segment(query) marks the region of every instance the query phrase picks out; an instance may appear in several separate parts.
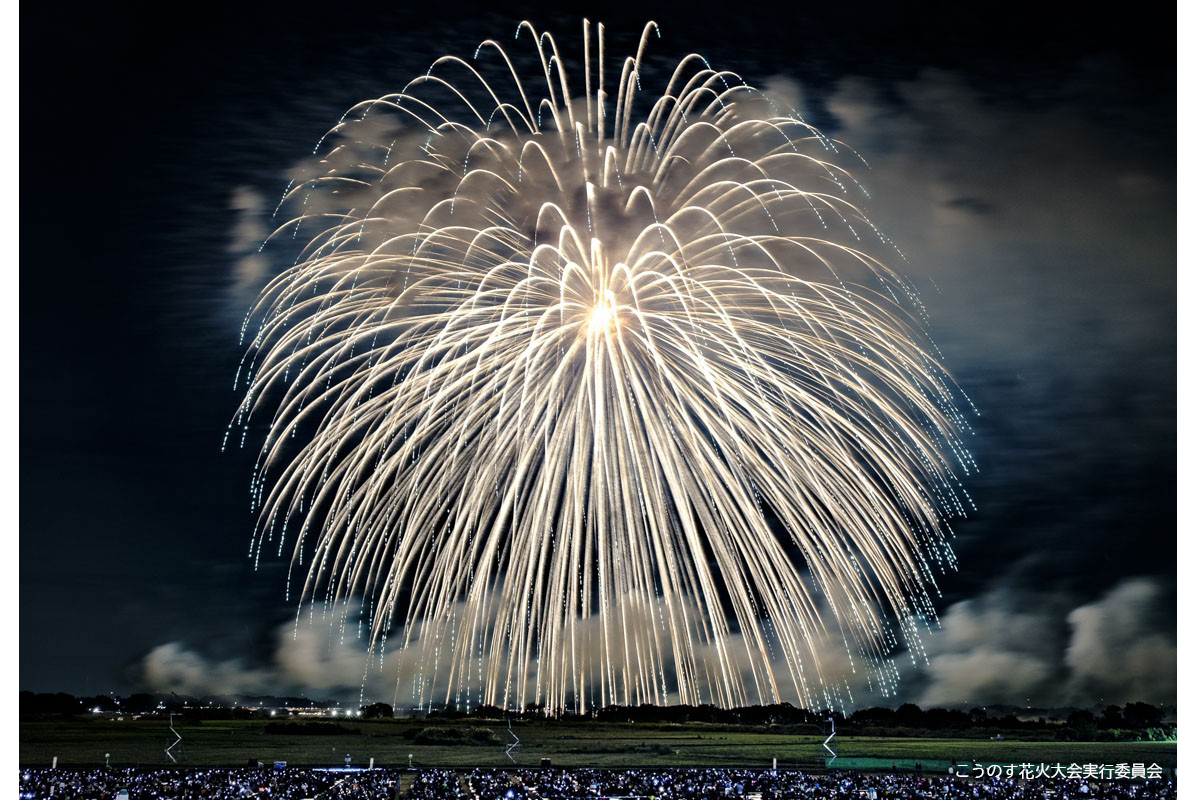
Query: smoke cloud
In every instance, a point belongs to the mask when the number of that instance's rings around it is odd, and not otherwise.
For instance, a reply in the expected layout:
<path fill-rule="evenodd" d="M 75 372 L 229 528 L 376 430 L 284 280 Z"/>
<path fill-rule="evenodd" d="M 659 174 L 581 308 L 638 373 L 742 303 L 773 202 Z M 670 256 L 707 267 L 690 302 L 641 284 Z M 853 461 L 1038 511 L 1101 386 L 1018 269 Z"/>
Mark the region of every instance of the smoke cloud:
<path fill-rule="evenodd" d="M 1175 701 L 1177 669 L 1177 652 L 1175 638 L 1157 630 L 1162 615 L 1163 592 L 1154 581 L 1139 578 L 1123 582 L 1096 602 L 1078 607 L 1067 616 L 1072 635 L 1064 657 L 1071 671 L 1071 688 L 1079 696 L 1102 696 L 1106 701 L 1141 700 L 1160 703 Z"/>
<path fill-rule="evenodd" d="M 988 521 L 958 539 L 962 569 L 982 577 L 972 595 L 943 609 L 940 628 L 923 639 L 928 660 L 902 653 L 895 661 L 903 676 L 897 698 L 883 698 L 855 684 L 857 705 L 908 700 L 922 704 L 1174 702 L 1177 658 L 1173 618 L 1161 608 L 1172 601 L 1176 587 L 1166 574 L 1126 578 L 1107 568 L 1098 586 L 1079 578 L 1086 565 L 1069 563 L 1071 554 L 1102 547 L 1104 532 L 1126 514 L 1119 493 L 1104 490 L 1078 498 L 1070 520 L 1032 512 L 1052 502 L 1046 485 L 1089 486 L 1080 475 L 1109 475 L 1114 484 L 1134 484 L 1173 434 L 1174 183 L 1139 130 L 1103 126 L 1106 74 L 1101 64 L 1064 77 L 1053 102 L 1012 104 L 984 96 L 957 76 L 933 70 L 888 86 L 850 77 L 820 96 L 786 77 L 765 84 L 775 103 L 833 123 L 825 132 L 849 144 L 871 165 L 854 172 L 871 196 L 861 200 L 869 216 L 904 252 L 893 261 L 921 287 L 945 359 L 985 415 L 977 448 L 983 472 L 970 488 L 988 503 L 976 516 Z M 330 627 L 288 626 L 278 629 L 272 663 L 263 667 L 208 659 L 178 641 L 156 647 L 143 661 L 146 683 L 193 692 L 297 688 L 358 691 L 368 664 L 365 640 Z M 248 303 L 276 266 L 257 253 L 270 212 L 256 191 L 240 188 L 231 203 L 238 212 L 229 249 L 236 258 L 231 283 Z M 329 171 L 347 175 L 369 150 L 420 146 L 381 116 L 340 129 L 325 163 L 305 159 L 286 177 L 303 183 Z M 367 684 L 387 697 L 395 693 L 397 674 L 411 687 L 415 668 L 390 655 L 367 668 Z M 334 214 L 380 199 L 348 189 L 340 195 L 318 192 L 312 212 Z M 1114 418 L 1121 420 L 1124 436 L 1108 436 Z"/>
<path fill-rule="evenodd" d="M 234 257 L 232 290 L 233 302 L 239 314 L 243 314 L 266 283 L 270 276 L 270 263 L 267 256 L 258 251 L 269 233 L 266 223 L 266 202 L 262 195 L 250 187 L 242 186 L 234 190 L 229 207 L 237 213 L 227 251 Z"/>
<path fill-rule="evenodd" d="M 1176 688 L 1176 648 L 1174 637 L 1162 630 L 1164 591 L 1154 579 L 1139 577 L 1117 583 L 1095 601 L 1072 607 L 1063 595 L 1031 593 L 1011 588 L 953 604 L 943 616 L 941 629 L 927 638 L 928 666 L 914 669 L 902 694 L 922 706 L 956 706 L 967 704 L 1055 705 L 1138 702 L 1174 703 Z"/>
<path fill-rule="evenodd" d="M 359 609 L 356 603 L 340 603 L 331 607 L 309 606 L 302 609 L 297 621 L 281 624 L 274 632 L 274 650 L 268 664 L 251 666 L 238 659 L 218 660 L 210 658 L 181 642 L 170 642 L 157 646 L 144 656 L 139 666 L 141 684 L 150 691 L 198 695 L 321 693 L 335 698 L 364 696 L 391 699 L 395 694 L 397 677 L 408 664 L 397 654 L 369 655 L 366 630 L 356 624 Z"/>

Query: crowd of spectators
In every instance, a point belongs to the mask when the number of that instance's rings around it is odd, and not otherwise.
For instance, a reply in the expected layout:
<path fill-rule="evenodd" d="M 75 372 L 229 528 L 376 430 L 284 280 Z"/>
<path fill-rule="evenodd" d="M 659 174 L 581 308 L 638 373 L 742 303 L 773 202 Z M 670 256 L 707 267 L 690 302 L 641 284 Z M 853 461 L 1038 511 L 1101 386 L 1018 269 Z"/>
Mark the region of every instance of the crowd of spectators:
<path fill-rule="evenodd" d="M 611 769 L 478 769 L 469 771 L 434 769 L 382 769 L 347 771 L 295 768 L 195 769 L 21 769 L 20 800 L 72 799 L 101 800 L 244 800 L 255 797 L 264 800 L 376 800 L 460 798 L 464 800 L 597 800 L 604 798 L 653 798 L 657 800 L 816 800 L 1003 800 L 1176 800 L 1175 782 L 1168 776 L 1148 780 L 1022 779 L 986 776 L 978 779 L 915 773 L 774 771 L 731 768 L 683 769 L 645 768 Z"/>
<path fill-rule="evenodd" d="M 305 797 L 338 800 L 392 799 L 402 770 L 383 770 L 342 771 L 298 768 L 277 769 L 258 767 L 237 769 L 219 768 L 163 769 L 21 769 L 19 800 L 76 800 L 116 800 L 121 792 L 127 793 L 128 800 L 228 800 L 255 798 L 266 800 L 300 800 Z"/>
<path fill-rule="evenodd" d="M 570 798 L 653 798 L 660 800 L 716 800 L 726 798 L 773 800 L 819 798 L 831 800 L 893 800 L 915 800 L 922 798 L 977 800 L 1008 798 L 1019 800 L 1140 800 L 1176 798 L 1176 785 L 1168 779 L 1109 781 L 1063 780 L 1051 779 L 1027 780 L 986 777 L 978 780 L 953 777 L 934 777 L 912 773 L 842 772 L 818 773 L 787 770 L 774 771 L 727 768 L 695 769 L 509 770 L 482 769 L 463 773 L 434 770 L 422 771 L 412 786 L 410 797 L 425 800 L 437 798 L 466 798 L 470 800 L 566 800 Z"/>

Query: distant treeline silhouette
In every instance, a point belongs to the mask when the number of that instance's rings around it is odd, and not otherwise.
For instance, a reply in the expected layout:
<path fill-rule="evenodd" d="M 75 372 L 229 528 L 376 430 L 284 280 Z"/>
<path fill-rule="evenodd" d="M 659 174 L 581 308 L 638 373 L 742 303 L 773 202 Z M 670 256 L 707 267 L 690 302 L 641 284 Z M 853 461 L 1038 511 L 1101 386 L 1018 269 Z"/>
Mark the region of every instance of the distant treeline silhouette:
<path fill-rule="evenodd" d="M 785 729 L 797 733 L 828 733 L 831 718 L 840 734 L 886 736 L 966 735 L 972 738 L 1010 737 L 1021 738 L 1048 738 L 1097 741 L 1140 740 L 1168 740 L 1176 738 L 1175 723 L 1165 724 L 1166 710 L 1139 701 L 1120 707 L 1113 704 L 1096 711 L 1074 708 L 1045 710 L 1019 709 L 1009 706 L 964 710 L 937 708 L 924 709 L 910 703 L 893 708 L 873 707 L 847 713 L 801 709 L 787 703 L 749 706 L 729 709 L 708 705 L 640 706 L 609 706 L 584 715 L 570 714 L 558 717 L 561 721 L 588 720 L 649 724 L 704 724 Z M 450 719 L 460 717 L 486 718 L 507 716 L 503 710 L 484 705 L 468 713 L 449 711 L 431 712 L 430 716 Z M 540 718 L 546 715 L 541 707 L 530 705 L 519 717 Z"/>
<path fill-rule="evenodd" d="M 265 726 L 264 733 L 272 735 L 325 736 L 332 735 L 362 735 L 360 730 L 333 723 L 319 722 L 293 723 L 271 722 Z"/>
<path fill-rule="evenodd" d="M 827 733 L 832 718 L 839 734 L 874 736 L 951 736 L 973 738 L 1016 738 L 1102 741 L 1175 739 L 1176 729 L 1166 710 L 1140 701 L 1090 710 L 1077 708 L 1021 709 L 1011 706 L 978 707 L 967 710 L 937 708 L 923 709 L 909 702 L 896 708 L 872 707 L 848 713 L 808 710 L 785 703 L 725 709 L 710 705 L 669 705 L 609 706 L 583 714 L 548 714 L 544 707 L 531 704 L 519 713 L 491 706 L 480 706 L 470 711 L 395 709 L 395 716 L 427 718 L 431 720 L 551 720 L 556 724 L 585 724 L 592 722 L 674 725 L 717 725 L 813 734 Z M 178 714 L 187 719 L 258 719 L 271 713 L 269 709 L 303 709 L 375 719 L 394 717 L 392 706 L 382 703 L 340 709 L 335 702 L 298 697 L 189 697 L 140 693 L 124 697 L 108 695 L 77 697 L 64 693 L 20 693 L 21 716 L 72 716 L 91 713 L 144 715 L 153 714 Z"/>

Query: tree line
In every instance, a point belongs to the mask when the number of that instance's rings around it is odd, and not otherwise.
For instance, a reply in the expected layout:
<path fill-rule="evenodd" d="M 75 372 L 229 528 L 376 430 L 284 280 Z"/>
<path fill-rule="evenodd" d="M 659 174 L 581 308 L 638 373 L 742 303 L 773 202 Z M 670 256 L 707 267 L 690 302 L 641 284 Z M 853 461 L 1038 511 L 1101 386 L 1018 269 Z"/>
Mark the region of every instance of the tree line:
<path fill-rule="evenodd" d="M 469 711 L 450 709 L 395 709 L 387 703 L 373 703 L 349 710 L 364 720 L 401 716 L 448 720 L 491 719 L 542 720 L 549 718 L 564 724 L 589 721 L 644 724 L 702 724 L 782 729 L 796 733 L 829 733 L 831 719 L 839 734 L 886 736 L 934 736 L 948 734 L 973 738 L 1050 738 L 1081 741 L 1168 740 L 1176 738 L 1176 728 L 1163 709 L 1142 701 L 1093 709 L 1060 709 L 1035 716 L 1009 706 L 969 709 L 922 708 L 909 702 L 896 708 L 870 707 L 848 713 L 810 710 L 784 703 L 724 709 L 713 705 L 612 705 L 582 714 L 550 714 L 544 706 L 531 704 L 521 713 L 484 705 Z M 333 709 L 337 703 L 306 698 L 265 696 L 236 698 L 192 697 L 138 693 L 123 697 L 104 695 L 77 697 L 69 694 L 20 692 L 21 716 L 72 716 L 91 713 L 176 714 L 199 719 L 254 719 L 272 708 Z"/>

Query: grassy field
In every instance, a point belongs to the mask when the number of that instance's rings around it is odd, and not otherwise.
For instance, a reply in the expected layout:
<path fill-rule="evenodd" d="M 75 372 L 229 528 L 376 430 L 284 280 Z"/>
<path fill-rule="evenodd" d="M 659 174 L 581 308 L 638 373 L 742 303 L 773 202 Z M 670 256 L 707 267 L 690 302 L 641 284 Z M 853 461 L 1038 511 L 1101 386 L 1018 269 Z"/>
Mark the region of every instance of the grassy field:
<path fill-rule="evenodd" d="M 365 766 L 372 757 L 377 766 L 408 766 L 410 753 L 415 766 L 475 767 L 512 765 L 503 750 L 512 740 L 504 723 L 477 720 L 457 722 L 400 719 L 337 723 L 353 732 L 336 735 L 286 735 L 265 733 L 265 721 L 208 721 L 190 724 L 174 723 L 184 740 L 173 750 L 182 766 L 241 766 L 251 758 L 264 762 L 285 761 L 292 765 L 338 766 L 349 752 L 356 766 Z M 521 745 L 512 752 L 519 766 L 537 766 L 542 757 L 551 758 L 555 766 L 769 766 L 776 757 L 780 767 L 812 767 L 821 764 L 821 737 L 764 731 L 747 732 L 709 725 L 640 725 L 612 723 L 517 722 L 512 725 Z M 839 737 L 837 749 L 843 758 L 913 759 L 926 761 L 930 768 L 940 763 L 971 760 L 1006 763 L 1156 763 L 1164 767 L 1176 767 L 1175 743 L 1040 742 L 945 739 Z M 21 766 L 49 765 L 55 755 L 61 767 L 103 765 L 108 752 L 112 766 L 162 766 L 170 763 L 162 750 L 173 737 L 165 721 L 97 719 L 21 721 L 19 732 Z"/>

